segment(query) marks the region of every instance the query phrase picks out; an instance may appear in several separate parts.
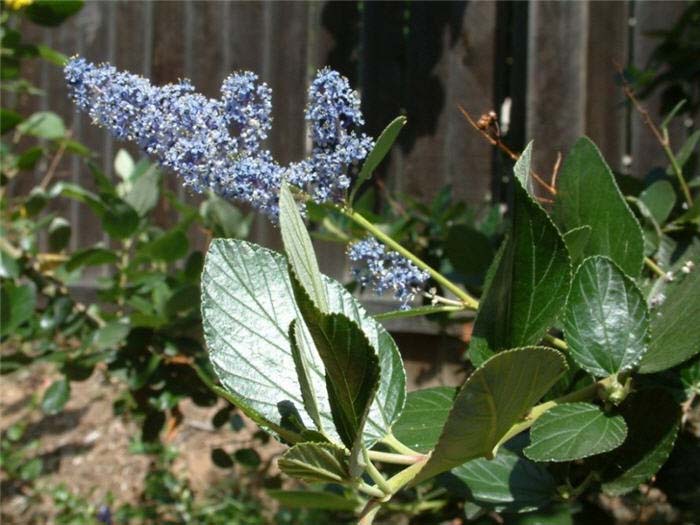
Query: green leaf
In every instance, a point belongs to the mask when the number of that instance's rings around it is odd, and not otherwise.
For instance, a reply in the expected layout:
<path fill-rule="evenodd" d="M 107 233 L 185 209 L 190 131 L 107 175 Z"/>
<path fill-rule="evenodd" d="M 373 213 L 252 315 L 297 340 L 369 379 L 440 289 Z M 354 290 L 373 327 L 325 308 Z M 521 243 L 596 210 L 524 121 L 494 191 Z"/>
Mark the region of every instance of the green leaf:
<path fill-rule="evenodd" d="M 647 353 L 643 356 L 640 366 L 640 373 L 652 373 L 670 368 L 687 360 L 700 351 L 700 282 L 700 261 L 696 260 L 694 269 L 687 274 L 681 271 L 675 272 L 674 281 L 667 283 L 664 292 L 665 299 L 658 308 L 652 310 L 650 330 L 651 336 Z"/>
<path fill-rule="evenodd" d="M 683 145 L 675 155 L 678 166 L 682 168 L 696 150 L 696 146 L 700 140 L 700 130 L 697 130 L 689 136 Z M 674 176 L 674 171 L 672 166 L 669 166 L 666 171 L 668 176 Z"/>
<path fill-rule="evenodd" d="M 33 114 L 17 126 L 18 131 L 23 134 L 51 140 L 62 138 L 65 135 L 66 131 L 63 121 L 57 114 L 47 111 L 41 111 Z"/>
<path fill-rule="evenodd" d="M 207 200 L 200 205 L 200 213 L 205 220 L 208 227 L 214 230 L 214 237 L 235 238 L 245 239 L 249 235 L 252 222 L 254 218 L 253 214 L 244 216 L 239 209 L 212 192 L 208 196 Z"/>
<path fill-rule="evenodd" d="M 328 300 L 310 237 L 308 233 L 294 198 L 287 184 L 282 184 L 279 203 L 280 213 L 280 227 L 286 254 L 293 270 L 300 283 L 315 305 L 323 313 L 328 312 Z"/>
<path fill-rule="evenodd" d="M 18 260 L 10 255 L 4 250 L 0 248 L 0 277 L 6 279 L 15 278 L 19 277 L 20 273 L 20 266 Z"/>
<path fill-rule="evenodd" d="M 404 409 L 400 417 L 393 427 L 393 434 L 401 442 L 409 447 L 425 454 L 434 448 L 450 411 L 456 394 L 456 389 L 451 387 L 434 387 L 408 393 Z"/>
<path fill-rule="evenodd" d="M 542 347 L 529 347 L 502 352 L 489 359 L 469 377 L 457 395 L 438 442 L 429 460 L 414 482 L 422 481 L 477 457 L 492 457 L 495 448 L 513 424 L 519 421 L 548 390 L 567 369 L 566 361 L 558 351 Z"/>
<path fill-rule="evenodd" d="M 41 403 L 41 407 L 44 413 L 49 414 L 56 414 L 62 410 L 70 397 L 70 383 L 65 378 L 54 381 L 45 392 Z"/>
<path fill-rule="evenodd" d="M 297 279 L 295 273 L 291 273 L 292 286 L 298 307 L 325 368 L 326 390 L 335 427 L 342 441 L 351 451 L 351 470 L 354 475 L 359 472 L 357 468 L 363 442 L 363 431 L 368 414 L 378 388 L 380 372 L 377 354 L 361 327 L 346 316 L 339 313 L 326 314 L 317 308 Z"/>
<path fill-rule="evenodd" d="M 125 149 L 120 149 L 117 153 L 114 160 L 114 171 L 123 181 L 129 181 L 134 173 L 135 163 L 131 155 Z"/>
<path fill-rule="evenodd" d="M 641 390 L 631 395 L 619 409 L 629 428 L 629 435 L 623 446 L 610 453 L 600 457 L 599 464 L 604 467 L 602 475 L 602 487 L 605 492 L 612 495 L 624 494 L 633 490 L 653 476 L 666 461 L 673 447 L 680 423 L 680 408 L 675 400 L 665 389 Z"/>
<path fill-rule="evenodd" d="M 71 231 L 70 223 L 65 219 L 61 217 L 55 217 L 51 222 L 48 229 L 48 239 L 49 249 L 54 252 L 58 252 L 66 248 L 70 239 Z"/>
<path fill-rule="evenodd" d="M 525 455 L 532 460 L 542 462 L 557 461 L 569 461 L 607 452 L 621 445 L 627 436 L 627 427 L 622 416 L 607 414 L 594 404 L 582 403 L 562 403 L 547 411 L 535 421 L 530 432 L 531 445 L 524 449 Z"/>
<path fill-rule="evenodd" d="M 638 198 L 644 203 L 654 219 L 659 224 L 663 224 L 668 218 L 676 203 L 676 193 L 671 183 L 666 180 L 658 180 L 643 190 Z"/>
<path fill-rule="evenodd" d="M 282 507 L 291 508 L 307 508 L 342 511 L 355 511 L 360 504 L 357 500 L 350 499 L 329 491 L 289 490 L 268 490 L 267 494 L 278 502 Z"/>
<path fill-rule="evenodd" d="M 70 198 L 87 205 L 97 215 L 101 217 L 104 213 L 105 209 L 105 204 L 101 201 L 97 195 L 75 184 L 64 182 L 59 182 L 53 186 L 49 192 L 49 197 L 54 198 L 59 195 Z"/>
<path fill-rule="evenodd" d="M 93 333 L 92 342 L 93 347 L 97 350 L 104 350 L 116 348 L 121 345 L 128 335 L 130 331 L 129 325 L 118 322 L 112 322 L 100 328 Z"/>
<path fill-rule="evenodd" d="M 372 174 L 386 156 L 396 140 L 403 126 L 408 122 L 405 116 L 399 116 L 392 121 L 382 132 L 376 142 L 374 147 L 367 157 L 354 184 L 354 189 L 349 200 L 351 204 L 354 200 L 354 196 L 357 190 L 364 181 L 370 178 Z"/>
<path fill-rule="evenodd" d="M 498 512 L 529 512 L 549 504 L 556 492 L 557 483 L 545 467 L 522 457 L 521 447 L 508 446 L 500 448 L 497 455 L 491 460 L 481 458 L 469 461 L 451 471 L 468 488 L 470 499 L 479 505 L 492 508 Z"/>
<path fill-rule="evenodd" d="M 79 11 L 83 5 L 83 0 L 35 0 L 25 8 L 25 15 L 34 23 L 46 26 L 58 26 L 66 19 Z"/>
<path fill-rule="evenodd" d="M 489 270 L 485 290 L 475 322 L 470 351 L 473 357 L 484 356 L 504 349 L 527 346 L 538 342 L 554 322 L 565 303 L 571 280 L 570 260 L 563 239 L 541 206 L 532 200 L 520 183 L 516 181 L 511 229 Z M 529 172 L 531 151 L 528 147 L 514 168 L 516 173 Z M 477 360 L 476 365 L 483 361 Z"/>
<path fill-rule="evenodd" d="M 300 443 L 290 448 L 278 461 L 278 465 L 281 471 L 289 476 L 309 482 L 320 482 L 341 483 L 349 480 L 349 470 L 346 457 L 346 452 L 341 448 L 328 443 Z"/>
<path fill-rule="evenodd" d="M 564 330 L 571 355 L 577 364 L 595 376 L 603 377 L 637 366 L 647 349 L 649 325 L 649 316 L 644 297 L 631 279 L 624 274 L 612 261 L 604 257 L 597 256 L 586 259 L 576 272 L 565 313 Z"/>
<path fill-rule="evenodd" d="M 132 236 L 138 227 L 139 223 L 139 217 L 136 211 L 125 201 L 115 196 L 103 193 L 100 196 L 106 206 L 102 218 L 102 225 L 106 233 L 112 237 L 119 239 L 124 239 Z"/>
<path fill-rule="evenodd" d="M 149 256 L 157 260 L 165 262 L 174 262 L 186 256 L 188 252 L 189 242 L 186 234 L 181 229 L 177 228 L 166 232 L 146 246 L 145 253 Z"/>
<path fill-rule="evenodd" d="M 18 124 L 22 122 L 23 118 L 20 114 L 14 111 L 2 108 L 0 110 L 0 134 L 4 134 L 9 131 L 15 128 Z"/>
<path fill-rule="evenodd" d="M 289 328 L 289 337 L 292 354 L 297 374 L 305 409 L 313 421 L 319 431 L 323 432 L 323 424 L 318 407 L 311 374 L 313 365 L 309 357 L 309 352 L 315 349 L 309 349 L 304 339 L 300 337 L 300 334 L 296 327 L 297 320 L 293 320 Z"/>
<path fill-rule="evenodd" d="M 149 165 L 149 168 L 142 174 L 132 181 L 132 186 L 129 192 L 124 196 L 124 200 L 136 211 L 139 216 L 143 217 L 156 206 L 160 197 L 160 179 L 161 175 L 155 165 Z"/>
<path fill-rule="evenodd" d="M 79 268 L 86 266 L 94 266 L 115 263 L 118 259 L 118 258 L 115 252 L 102 248 L 90 248 L 73 253 L 71 257 L 65 264 L 66 269 L 68 272 L 72 272 Z"/>
<path fill-rule="evenodd" d="M 17 167 L 22 170 L 30 170 L 34 168 L 39 160 L 43 156 L 44 152 L 43 148 L 39 146 L 35 146 L 29 148 L 23 152 L 17 159 Z"/>
<path fill-rule="evenodd" d="M 592 229 L 589 225 L 585 225 L 573 229 L 567 232 L 563 236 L 563 238 L 567 247 L 572 263 L 576 267 L 584 258 L 585 248 L 588 243 Z"/>
<path fill-rule="evenodd" d="M 572 514 L 571 505 L 564 504 L 528 513 L 509 516 L 504 520 L 504 525 L 573 525 L 574 521 Z"/>
<path fill-rule="evenodd" d="M 285 257 L 245 241 L 216 239 L 211 244 L 207 254 L 202 281 L 202 311 L 205 337 L 213 366 L 222 383 L 236 403 L 246 413 L 254 413 L 266 428 L 282 428 L 284 414 L 296 411 L 305 428 L 315 428 L 314 421 L 305 409 L 297 376 L 288 333 L 290 324 L 301 316 L 294 299 Z M 400 356 L 392 338 L 337 281 L 324 277 L 330 311 L 343 314 L 359 324 L 378 355 L 381 374 L 380 385 L 365 428 L 365 439 L 367 445 L 385 436 L 401 412 L 405 401 L 405 377 Z M 333 423 L 326 388 L 324 366 L 317 351 L 308 355 L 313 364 L 309 372 L 325 429 L 333 429 Z M 313 348 L 308 330 L 304 327 L 304 337 Z"/>
<path fill-rule="evenodd" d="M 445 255 L 456 270 L 465 277 L 473 279 L 479 277 L 485 273 L 494 257 L 494 251 L 488 237 L 475 229 L 463 224 L 458 224 L 450 227 L 445 245 Z"/>
<path fill-rule="evenodd" d="M 642 269 L 644 244 L 641 228 L 617 186 L 613 174 L 595 145 L 585 136 L 577 141 L 564 162 L 559 176 L 558 191 L 553 210 L 553 217 L 563 232 L 587 225 L 593 228 L 585 249 L 584 256 L 601 255 L 609 257 L 629 275 L 637 276 Z"/>
<path fill-rule="evenodd" d="M 20 326 L 33 317 L 36 304 L 36 292 L 33 284 L 16 285 L 10 281 L 5 281 L 0 289 L 0 303 L 2 306 L 0 309 L 0 335 L 6 335 L 10 334 Z"/>
<path fill-rule="evenodd" d="M 66 55 L 60 52 L 45 45 L 40 44 L 36 45 L 36 49 L 40 57 L 48 62 L 63 68 L 69 60 L 69 59 Z"/>

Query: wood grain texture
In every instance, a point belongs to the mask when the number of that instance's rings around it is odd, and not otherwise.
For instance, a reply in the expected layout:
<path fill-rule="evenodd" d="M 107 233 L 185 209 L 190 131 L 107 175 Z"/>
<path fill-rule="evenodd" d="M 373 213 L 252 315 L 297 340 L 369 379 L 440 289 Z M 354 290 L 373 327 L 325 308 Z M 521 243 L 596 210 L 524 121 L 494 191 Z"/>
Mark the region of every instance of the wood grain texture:
<path fill-rule="evenodd" d="M 589 2 L 589 14 L 586 83 L 586 119 L 585 123 L 586 133 L 598 146 L 606 160 L 614 171 L 622 171 L 622 158 L 626 151 L 627 111 L 622 90 L 616 81 L 616 64 L 622 65 L 626 63 L 628 54 L 628 31 L 629 7 L 627 2 L 605 1 Z"/>
<path fill-rule="evenodd" d="M 533 170 L 547 177 L 551 173 L 558 150 L 564 154 L 583 133 L 585 128 L 587 47 L 588 3 L 580 2 L 531 2 L 529 7 L 528 54 L 527 138 L 535 141 L 533 152 Z"/>

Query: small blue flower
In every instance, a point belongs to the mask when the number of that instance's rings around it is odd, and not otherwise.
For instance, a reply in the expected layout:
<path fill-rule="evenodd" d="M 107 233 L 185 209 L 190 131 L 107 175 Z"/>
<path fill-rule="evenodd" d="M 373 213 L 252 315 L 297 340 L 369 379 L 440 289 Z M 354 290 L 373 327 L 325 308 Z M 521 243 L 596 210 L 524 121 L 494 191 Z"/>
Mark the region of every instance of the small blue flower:
<path fill-rule="evenodd" d="M 409 304 L 414 298 L 416 293 L 425 283 L 429 277 L 428 273 L 421 270 L 407 259 L 397 252 L 388 250 L 372 236 L 351 244 L 348 250 L 348 258 L 357 264 L 352 268 L 352 273 L 356 280 L 365 288 L 371 288 L 379 295 L 393 290 L 394 298 L 401 302 L 401 310 L 409 309 Z"/>
<path fill-rule="evenodd" d="M 328 69 L 321 70 L 310 87 L 306 115 L 309 122 L 312 150 L 309 158 L 281 167 L 262 146 L 272 126 L 271 90 L 251 72 L 236 73 L 225 79 L 221 88 L 222 99 L 211 99 L 195 92 L 189 81 L 155 87 L 144 78 L 117 70 L 109 65 L 94 65 L 81 58 L 74 58 L 65 66 L 65 75 L 72 99 L 97 124 L 109 130 L 117 139 L 134 141 L 147 153 L 181 176 L 185 185 L 197 192 L 211 190 L 220 195 L 248 203 L 276 222 L 278 215 L 278 198 L 281 182 L 285 180 L 308 193 L 315 202 L 342 201 L 350 184 L 352 172 L 371 150 L 374 142 L 365 135 L 358 135 L 354 128 L 363 124 L 359 97 L 344 77 Z"/>
<path fill-rule="evenodd" d="M 101 505 L 96 513 L 96 517 L 99 522 L 105 525 L 112 525 L 113 521 L 112 520 L 112 516 L 111 509 L 106 505 Z"/>

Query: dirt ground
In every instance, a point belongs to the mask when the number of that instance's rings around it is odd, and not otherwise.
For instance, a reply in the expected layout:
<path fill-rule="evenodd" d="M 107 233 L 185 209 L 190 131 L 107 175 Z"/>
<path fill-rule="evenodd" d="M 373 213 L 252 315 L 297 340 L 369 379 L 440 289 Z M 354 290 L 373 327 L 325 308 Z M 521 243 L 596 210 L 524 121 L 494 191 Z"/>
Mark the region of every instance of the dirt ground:
<path fill-rule="evenodd" d="M 110 381 L 97 370 L 87 381 L 71 383 L 71 397 L 63 412 L 53 416 L 43 415 L 40 410 L 31 408 L 33 396 L 40 399 L 43 392 L 55 378 L 48 367 L 37 366 L 0 378 L 0 431 L 4 431 L 15 422 L 25 420 L 28 424 L 25 440 L 39 439 L 40 445 L 37 453 L 43 458 L 45 475 L 40 481 L 49 487 L 64 484 L 76 493 L 99 505 L 110 492 L 117 502 L 135 503 L 140 495 L 144 477 L 148 470 L 150 460 L 147 456 L 129 453 L 129 441 L 140 432 L 136 423 L 113 415 L 112 402 L 118 396 L 119 384 Z M 210 451 L 215 448 L 223 448 L 230 452 L 246 446 L 256 428 L 250 421 L 246 421 L 246 428 L 238 433 L 225 427 L 215 430 L 211 423 L 212 416 L 223 404 L 208 408 L 199 407 L 189 402 L 183 402 L 181 408 L 184 418 L 169 443 L 180 451 L 173 470 L 186 475 L 195 494 L 199 494 L 232 474 L 233 470 L 217 468 L 210 459 Z M 6 519 L 19 518 L 25 513 L 26 498 L 6 490 L 2 497 L 2 513 Z M 261 454 L 265 460 L 280 452 L 283 448 L 271 440 Z"/>

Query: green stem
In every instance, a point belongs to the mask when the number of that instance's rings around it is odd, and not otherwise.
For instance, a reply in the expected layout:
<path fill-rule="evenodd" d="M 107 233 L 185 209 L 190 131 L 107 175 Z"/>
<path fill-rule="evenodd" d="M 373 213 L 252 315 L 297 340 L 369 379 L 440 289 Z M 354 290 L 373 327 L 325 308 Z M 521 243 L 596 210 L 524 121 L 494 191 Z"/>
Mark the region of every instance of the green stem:
<path fill-rule="evenodd" d="M 369 459 L 384 463 L 404 465 L 411 465 L 423 459 L 426 457 L 422 454 L 413 455 L 397 454 L 385 452 L 369 450 L 368 453 Z"/>
<path fill-rule="evenodd" d="M 665 140 L 662 144 L 663 149 L 677 178 L 688 207 L 693 207 L 693 199 L 688 186 L 683 175 L 681 167 L 678 164 L 675 156 L 669 144 L 667 131 L 664 127 L 664 136 Z"/>
<path fill-rule="evenodd" d="M 411 456 L 419 456 L 423 454 L 414 450 L 407 446 L 397 439 L 394 435 L 390 433 L 381 440 L 382 443 L 390 447 L 400 454 Z"/>
<path fill-rule="evenodd" d="M 339 211 L 351 220 L 366 230 L 378 239 L 384 244 L 408 259 L 417 266 L 425 271 L 435 280 L 460 299 L 464 304 L 465 308 L 476 310 L 478 307 L 478 301 L 469 294 L 401 245 L 374 225 L 360 214 L 346 207 L 338 207 Z"/>
<path fill-rule="evenodd" d="M 363 446 L 363 455 L 365 463 L 365 467 L 367 472 L 380 490 L 386 495 L 389 496 L 391 495 L 391 488 L 386 480 L 374 465 L 370 459 L 367 449 Z"/>
<path fill-rule="evenodd" d="M 414 308 L 407 310 L 398 310 L 380 313 L 373 316 L 376 320 L 385 320 L 429 315 L 439 313 L 463 311 L 465 306 L 457 306 L 447 305 L 445 306 L 429 306 Z"/>
<path fill-rule="evenodd" d="M 386 494 L 380 490 L 375 487 L 371 486 L 364 482 L 360 482 L 357 486 L 358 490 L 372 497 L 381 499 L 385 498 Z"/>
<path fill-rule="evenodd" d="M 609 376 L 609 377 L 561 397 L 535 406 L 522 421 L 513 425 L 499 441 L 493 451 L 494 457 L 500 446 L 512 438 L 531 427 L 534 422 L 543 414 L 550 409 L 560 404 L 581 401 L 587 401 L 595 397 L 600 389 L 604 388 L 615 380 L 615 376 Z"/>
<path fill-rule="evenodd" d="M 543 339 L 550 344 L 556 348 L 563 351 L 568 351 L 568 346 L 566 342 L 556 337 L 549 334 L 546 334 Z"/>
<path fill-rule="evenodd" d="M 371 525 L 373 522 L 376 515 L 380 509 L 380 502 L 376 500 L 369 500 L 360 515 L 360 518 L 357 525 Z"/>
<path fill-rule="evenodd" d="M 662 268 L 661 268 L 649 257 L 645 257 L 644 260 L 645 265 L 661 278 L 662 276 L 662 278 L 666 276 L 666 272 L 664 272 Z"/>

